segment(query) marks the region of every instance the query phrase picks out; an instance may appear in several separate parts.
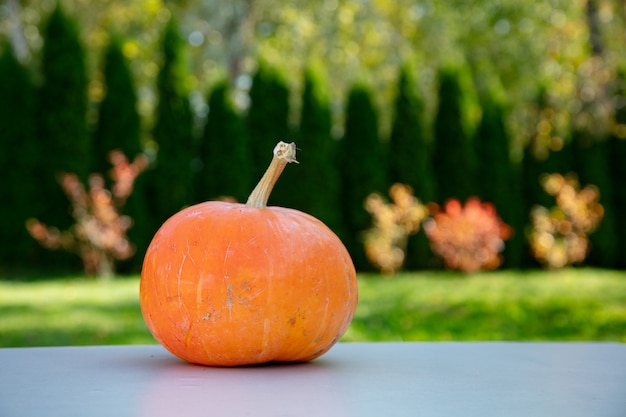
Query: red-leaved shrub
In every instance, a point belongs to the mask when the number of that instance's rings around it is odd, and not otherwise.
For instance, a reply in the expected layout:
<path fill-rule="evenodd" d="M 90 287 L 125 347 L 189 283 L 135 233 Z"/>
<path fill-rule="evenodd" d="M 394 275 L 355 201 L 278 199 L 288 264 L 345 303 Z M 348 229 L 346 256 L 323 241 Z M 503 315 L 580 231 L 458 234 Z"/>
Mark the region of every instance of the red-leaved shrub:
<path fill-rule="evenodd" d="M 501 253 L 504 248 L 504 241 L 509 238 L 511 231 L 510 227 L 501 221 L 493 204 L 482 202 L 477 198 L 471 197 L 466 202 L 464 207 L 457 199 L 448 200 L 443 209 L 433 203 L 431 210 L 432 217 L 425 221 L 423 226 L 434 252 L 443 258 L 446 267 L 467 272 L 473 272 L 485 269 L 496 269 L 501 263 Z"/>
<path fill-rule="evenodd" d="M 131 195 L 136 178 L 148 165 L 147 158 L 141 154 L 131 164 L 121 151 L 112 151 L 109 158 L 113 166 L 110 175 L 114 182 L 110 191 L 105 188 L 104 178 L 99 174 L 93 174 L 88 178 L 89 190 L 87 191 L 76 175 L 71 173 L 61 174 L 60 183 L 72 206 L 71 213 L 76 223 L 68 230 L 64 231 L 48 226 L 36 219 L 28 219 L 27 226 L 29 233 L 43 246 L 50 249 L 61 249 L 77 253 L 82 259 L 85 272 L 90 275 L 96 275 L 103 278 L 111 277 L 115 270 L 115 260 L 129 259 L 134 253 L 134 248 L 126 234 L 132 224 L 132 219 L 120 213 L 127 199 Z"/>

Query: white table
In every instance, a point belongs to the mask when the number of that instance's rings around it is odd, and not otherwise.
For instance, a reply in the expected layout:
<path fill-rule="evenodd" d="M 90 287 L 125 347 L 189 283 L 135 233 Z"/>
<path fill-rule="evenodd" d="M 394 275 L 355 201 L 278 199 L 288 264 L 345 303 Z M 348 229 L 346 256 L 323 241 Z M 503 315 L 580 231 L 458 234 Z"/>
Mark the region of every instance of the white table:
<path fill-rule="evenodd" d="M 339 344 L 318 360 L 306 364 L 262 366 L 238 368 L 214 368 L 192 365 L 179 360 L 157 345 L 30 348 L 0 348 L 0 417 L 34 416 L 91 417 L 159 416 L 178 417 L 213 416 L 233 417 L 244 416 L 350 416 L 361 417 L 430 416 L 583 417 L 626 416 L 626 345 L 613 343 L 367 343 Z"/>

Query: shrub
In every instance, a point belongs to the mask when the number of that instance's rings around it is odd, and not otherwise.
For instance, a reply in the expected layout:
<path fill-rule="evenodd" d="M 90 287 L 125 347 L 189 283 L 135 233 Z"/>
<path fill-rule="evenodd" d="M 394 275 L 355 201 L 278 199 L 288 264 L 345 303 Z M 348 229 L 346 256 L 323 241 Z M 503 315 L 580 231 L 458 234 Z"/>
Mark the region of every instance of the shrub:
<path fill-rule="evenodd" d="M 373 227 L 365 233 L 365 253 L 369 260 L 384 274 L 391 275 L 400 269 L 404 262 L 406 256 L 408 237 L 418 232 L 421 223 L 428 213 L 427 209 L 413 194 L 412 188 L 404 184 L 396 183 L 388 190 L 392 203 L 386 203 L 380 194 L 374 193 L 368 196 L 365 203 L 365 208 L 373 217 Z"/>
<path fill-rule="evenodd" d="M 114 182 L 110 191 L 105 188 L 104 178 L 99 174 L 92 174 L 89 178 L 89 191 L 87 192 L 76 174 L 66 173 L 61 176 L 61 185 L 72 206 L 71 213 L 76 223 L 68 230 L 63 232 L 56 228 L 47 226 L 35 218 L 27 220 L 27 228 L 30 234 L 43 246 L 50 249 L 61 249 L 77 253 L 81 257 L 86 274 L 107 278 L 114 274 L 114 263 L 116 259 L 121 260 L 130 258 L 135 251 L 126 234 L 132 224 L 132 218 L 120 214 L 122 208 L 132 192 L 135 179 L 147 166 L 146 156 L 139 156 L 130 165 L 122 152 L 112 151 L 110 158 L 112 164 L 111 177 Z"/>
<path fill-rule="evenodd" d="M 560 174 L 552 174 L 542 177 L 541 183 L 545 191 L 556 198 L 556 206 L 551 209 L 541 206 L 535 206 L 531 212 L 532 229 L 529 237 L 532 253 L 540 263 L 551 268 L 560 268 L 570 264 L 579 263 L 585 259 L 589 249 L 589 243 L 587 235 L 596 229 L 603 215 L 603 207 L 598 203 L 599 195 L 598 189 L 592 185 L 586 186 L 581 191 L 577 177 L 571 175 L 566 177 Z"/>
<path fill-rule="evenodd" d="M 501 221 L 493 204 L 484 202 L 475 197 L 470 197 L 463 208 L 459 200 L 453 199 L 448 200 L 442 211 L 438 206 L 433 204 L 430 210 L 433 216 L 424 222 L 424 230 L 430 240 L 433 251 L 443 258 L 445 264 L 448 268 L 460 270 L 466 272 L 473 272 L 485 269 L 496 269 L 502 262 L 500 254 L 504 248 L 504 242 L 510 235 L 510 227 Z"/>

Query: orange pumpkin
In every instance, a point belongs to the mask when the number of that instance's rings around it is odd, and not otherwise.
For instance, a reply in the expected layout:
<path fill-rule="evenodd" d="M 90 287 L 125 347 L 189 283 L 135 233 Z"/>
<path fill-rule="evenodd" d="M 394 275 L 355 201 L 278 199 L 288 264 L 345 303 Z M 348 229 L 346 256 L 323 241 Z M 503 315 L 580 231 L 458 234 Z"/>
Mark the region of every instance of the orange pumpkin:
<path fill-rule="evenodd" d="M 292 209 L 266 206 L 268 196 L 287 162 L 295 162 L 295 144 L 280 142 L 276 148 L 269 168 L 245 204 L 211 201 L 188 207 L 168 219 L 154 236 L 145 256 L 140 282 L 140 303 L 144 318 L 154 337 L 173 354 L 192 363 L 217 366 L 232 366 L 279 361 L 310 361 L 328 351 L 344 333 L 352 319 L 357 302 L 357 288 L 355 268 L 347 251 L 337 236 L 321 222 L 308 214 Z"/>

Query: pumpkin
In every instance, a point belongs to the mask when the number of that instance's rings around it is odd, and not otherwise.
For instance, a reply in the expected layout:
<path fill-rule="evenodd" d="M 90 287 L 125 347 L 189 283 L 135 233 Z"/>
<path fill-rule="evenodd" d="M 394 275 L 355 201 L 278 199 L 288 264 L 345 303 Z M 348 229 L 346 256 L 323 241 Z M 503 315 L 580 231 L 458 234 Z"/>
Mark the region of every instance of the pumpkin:
<path fill-rule="evenodd" d="M 294 209 L 267 206 L 268 196 L 288 162 L 295 162 L 295 144 L 280 142 L 276 147 L 269 167 L 245 204 L 216 201 L 209 201 L 185 208 L 168 219 L 156 233 L 145 255 L 140 282 L 140 304 L 144 319 L 153 336 L 171 353 L 191 363 L 215 366 L 233 366 L 275 362 L 302 362 L 314 359 L 328 351 L 344 333 L 352 319 L 357 303 L 357 285 L 355 268 L 348 252 L 338 237 L 320 221 L 312 216 Z"/>

